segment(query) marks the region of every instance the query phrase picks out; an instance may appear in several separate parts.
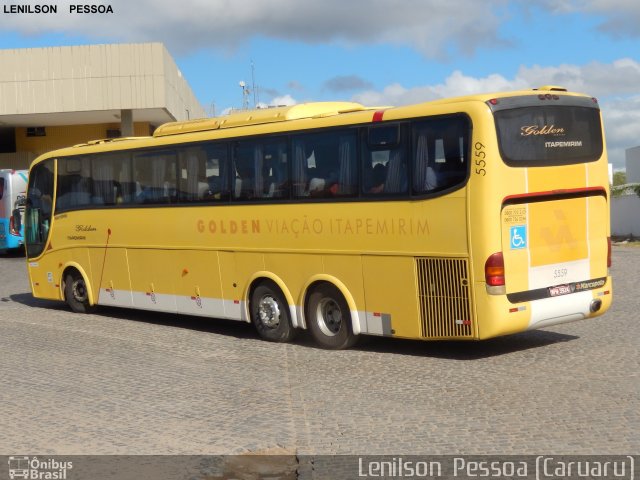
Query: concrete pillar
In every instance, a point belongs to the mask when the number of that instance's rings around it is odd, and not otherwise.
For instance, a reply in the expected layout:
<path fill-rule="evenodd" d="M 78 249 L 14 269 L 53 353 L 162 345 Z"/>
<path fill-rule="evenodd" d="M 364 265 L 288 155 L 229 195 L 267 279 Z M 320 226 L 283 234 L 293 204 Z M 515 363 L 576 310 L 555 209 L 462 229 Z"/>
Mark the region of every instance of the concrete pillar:
<path fill-rule="evenodd" d="M 121 112 L 121 129 L 120 127 L 122 137 L 130 137 L 134 136 L 134 130 L 132 110 L 130 109 L 122 109 Z"/>

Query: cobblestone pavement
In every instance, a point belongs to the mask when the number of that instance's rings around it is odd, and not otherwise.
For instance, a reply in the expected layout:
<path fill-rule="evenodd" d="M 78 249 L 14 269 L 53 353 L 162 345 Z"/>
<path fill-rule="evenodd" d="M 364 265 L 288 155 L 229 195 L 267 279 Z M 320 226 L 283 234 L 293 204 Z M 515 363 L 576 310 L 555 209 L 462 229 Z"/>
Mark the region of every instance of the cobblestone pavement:
<path fill-rule="evenodd" d="M 92 315 L 73 314 L 62 304 L 34 299 L 30 296 L 24 258 L 0 256 L 0 455 L 20 452 L 44 454 L 217 454 L 259 452 L 311 454 L 628 454 L 640 452 L 640 366 L 638 348 L 640 333 L 640 248 L 614 246 L 614 306 L 604 317 L 478 343 L 436 343 L 375 339 L 356 349 L 336 352 L 317 349 L 306 337 L 287 345 L 261 342 L 249 324 L 105 308 Z"/>

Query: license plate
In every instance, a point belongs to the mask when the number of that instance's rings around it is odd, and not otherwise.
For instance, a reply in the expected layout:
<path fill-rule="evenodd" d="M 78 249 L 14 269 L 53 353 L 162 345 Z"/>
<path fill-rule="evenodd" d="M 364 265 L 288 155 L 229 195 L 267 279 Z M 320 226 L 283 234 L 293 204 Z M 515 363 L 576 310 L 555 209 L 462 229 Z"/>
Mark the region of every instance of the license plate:
<path fill-rule="evenodd" d="M 550 296 L 558 296 L 572 293 L 572 290 L 570 285 L 559 285 L 561 286 L 550 287 L 549 290 Z"/>

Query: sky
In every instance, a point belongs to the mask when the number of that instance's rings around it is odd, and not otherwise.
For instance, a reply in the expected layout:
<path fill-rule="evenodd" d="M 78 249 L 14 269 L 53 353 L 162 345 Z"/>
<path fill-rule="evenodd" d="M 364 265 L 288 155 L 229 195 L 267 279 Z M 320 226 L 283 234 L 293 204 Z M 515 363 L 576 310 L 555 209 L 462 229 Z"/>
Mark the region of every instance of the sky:
<path fill-rule="evenodd" d="M 453 96 L 560 85 L 598 98 L 603 113 L 609 158 L 615 169 L 624 169 L 625 149 L 640 145 L 640 0 L 389 0 L 253 0 L 244 2 L 225 0 L 91 0 L 88 4 L 111 6 L 113 13 L 69 13 L 69 4 L 83 4 L 80 0 L 68 1 L 0 0 L 0 5 L 58 5 L 58 14 L 13 14 L 0 12 L 0 49 L 109 43 L 163 42 L 209 115 L 219 115 L 244 104 L 240 80 L 255 88 L 248 94 L 249 105 L 285 105 L 310 101 L 342 100 L 355 101 L 368 105 L 402 105 Z"/>

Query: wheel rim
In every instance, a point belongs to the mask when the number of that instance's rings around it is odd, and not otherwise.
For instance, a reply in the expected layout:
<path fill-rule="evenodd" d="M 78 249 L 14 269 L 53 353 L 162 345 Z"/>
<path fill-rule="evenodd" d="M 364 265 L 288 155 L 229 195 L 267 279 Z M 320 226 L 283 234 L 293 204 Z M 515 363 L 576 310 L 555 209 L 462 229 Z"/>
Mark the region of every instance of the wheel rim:
<path fill-rule="evenodd" d="M 338 334 L 342 326 L 343 318 L 342 311 L 338 303 L 334 300 L 330 298 L 325 298 L 320 301 L 317 308 L 317 322 L 320 329 L 326 336 L 334 336 Z"/>
<path fill-rule="evenodd" d="M 82 303 L 87 302 L 88 298 L 86 286 L 82 279 L 78 279 L 73 281 L 72 286 L 72 292 L 74 299 L 78 302 Z"/>
<path fill-rule="evenodd" d="M 258 315 L 261 323 L 269 328 L 276 328 L 280 325 L 281 315 L 280 307 L 277 300 L 272 295 L 264 295 L 258 303 Z"/>

